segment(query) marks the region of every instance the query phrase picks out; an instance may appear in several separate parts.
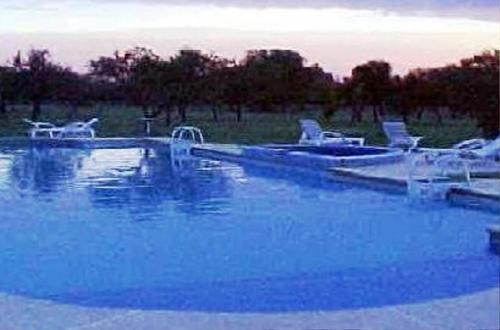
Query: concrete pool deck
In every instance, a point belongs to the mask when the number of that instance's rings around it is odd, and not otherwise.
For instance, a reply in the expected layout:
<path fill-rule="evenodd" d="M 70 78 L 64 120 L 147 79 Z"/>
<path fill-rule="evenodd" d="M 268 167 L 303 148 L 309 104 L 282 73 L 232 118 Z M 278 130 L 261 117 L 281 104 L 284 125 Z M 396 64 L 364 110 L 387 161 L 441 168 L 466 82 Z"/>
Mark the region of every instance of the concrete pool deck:
<path fill-rule="evenodd" d="M 413 304 L 353 310 L 282 313 L 214 313 L 98 308 L 90 308 L 72 305 L 67 305 L 17 296 L 0 294 L 0 330 L 86 329 L 167 329 L 184 330 L 213 329 L 222 330 L 227 329 L 242 330 L 317 329 L 406 329 L 419 330 L 458 329 L 498 329 L 500 325 L 500 316 L 499 289 L 496 288 L 468 295 Z"/>

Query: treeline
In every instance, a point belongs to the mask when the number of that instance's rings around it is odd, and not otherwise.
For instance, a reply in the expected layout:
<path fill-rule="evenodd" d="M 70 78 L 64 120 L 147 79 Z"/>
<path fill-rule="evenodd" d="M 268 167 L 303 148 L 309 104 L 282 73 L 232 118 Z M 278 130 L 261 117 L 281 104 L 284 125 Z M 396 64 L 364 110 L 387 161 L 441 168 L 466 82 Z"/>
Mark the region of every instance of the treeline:
<path fill-rule="evenodd" d="M 436 118 L 436 125 L 440 124 L 444 115 L 455 117 L 469 116 L 476 119 L 486 137 L 497 136 L 499 128 L 499 74 L 500 52 L 496 50 L 461 60 L 458 64 L 438 68 L 416 69 L 403 76 L 392 74 L 390 64 L 384 61 L 371 61 L 354 67 L 351 76 L 338 81 L 316 64 L 307 66 L 303 57 L 297 52 L 290 50 L 260 50 L 248 51 L 245 57 L 239 61 L 231 60 L 196 50 L 182 50 L 174 56 L 166 59 L 145 48 L 135 48 L 121 53 L 117 51 L 111 56 L 104 56 L 90 61 L 87 73 L 81 74 L 53 62 L 47 50 L 31 50 L 25 57 L 19 52 L 8 65 L 0 66 L 0 113 L 6 113 L 9 104 L 28 103 L 32 104 L 32 120 L 38 120 L 44 103 L 55 102 L 74 107 L 102 102 L 126 104 L 142 107 L 145 117 L 163 117 L 168 126 L 175 116 L 185 122 L 191 108 L 198 107 L 211 111 L 213 120 L 218 122 L 220 111 L 230 111 L 235 114 L 235 120 L 242 120 L 243 108 L 255 111 L 289 113 L 303 110 L 310 105 L 322 107 L 324 116 L 328 119 L 340 106 L 350 109 L 352 123 L 361 122 L 364 116 L 370 115 L 375 123 L 388 115 L 401 117 L 405 121 L 421 117 L 424 112 L 432 112 Z"/>

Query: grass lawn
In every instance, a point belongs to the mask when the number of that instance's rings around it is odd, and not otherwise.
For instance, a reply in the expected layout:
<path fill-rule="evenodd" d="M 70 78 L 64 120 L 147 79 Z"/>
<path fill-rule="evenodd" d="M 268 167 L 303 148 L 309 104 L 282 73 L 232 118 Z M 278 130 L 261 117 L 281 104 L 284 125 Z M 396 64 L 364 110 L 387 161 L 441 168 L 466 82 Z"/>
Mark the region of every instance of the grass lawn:
<path fill-rule="evenodd" d="M 218 123 L 212 120 L 210 111 L 197 110 L 188 112 L 188 120 L 184 125 L 192 125 L 201 128 L 208 142 L 228 143 L 253 144 L 276 142 L 297 142 L 300 134 L 298 120 L 302 118 L 320 118 L 320 111 L 309 111 L 291 114 L 277 114 L 245 112 L 242 122 L 236 122 L 234 113 L 226 112 L 221 112 Z M 49 121 L 61 126 L 69 121 L 86 120 L 97 116 L 101 121 L 97 124 L 97 135 L 103 137 L 125 137 L 142 136 L 141 109 L 133 107 L 100 105 L 75 109 L 59 106 L 45 105 L 42 110 L 40 121 Z M 419 121 L 412 119 L 409 125 L 409 130 L 412 134 L 426 137 L 421 141 L 421 146 L 438 147 L 448 147 L 459 141 L 480 136 L 480 131 L 476 126 L 476 122 L 468 118 L 453 120 L 446 116 L 442 125 L 438 125 L 432 114 L 424 114 L 423 118 Z M 367 144 L 384 145 L 386 141 L 380 124 L 373 123 L 371 116 L 367 112 L 362 123 L 350 126 L 350 115 L 348 111 L 344 110 L 336 112 L 329 123 L 321 122 L 324 128 L 365 137 Z M 30 106 L 16 106 L 9 108 L 7 115 L 0 115 L 0 136 L 25 136 L 28 125 L 23 122 L 21 118 L 30 118 Z M 164 136 L 170 133 L 173 127 L 179 125 L 181 121 L 174 115 L 172 125 L 166 127 L 163 117 L 153 123 L 153 136 Z"/>

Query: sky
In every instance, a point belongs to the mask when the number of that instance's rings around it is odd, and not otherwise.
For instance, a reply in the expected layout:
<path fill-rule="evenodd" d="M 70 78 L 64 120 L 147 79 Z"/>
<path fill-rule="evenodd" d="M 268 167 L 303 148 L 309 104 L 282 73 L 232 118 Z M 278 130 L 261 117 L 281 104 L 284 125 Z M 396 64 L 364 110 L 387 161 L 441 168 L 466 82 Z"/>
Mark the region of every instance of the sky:
<path fill-rule="evenodd" d="M 9 61 L 18 50 L 25 52 L 31 48 L 46 48 L 50 50 L 54 61 L 84 72 L 90 59 L 110 55 L 116 50 L 123 50 L 137 46 L 152 48 L 156 53 L 166 57 L 183 48 L 199 49 L 231 58 L 242 59 L 246 50 L 263 48 L 270 49 L 284 48 L 297 50 L 306 58 L 308 64 L 318 63 L 336 76 L 347 76 L 355 65 L 374 59 L 390 61 L 396 73 L 404 73 L 413 68 L 445 65 L 487 49 L 500 48 L 500 4 L 495 0 L 398 0 L 263 0 L 80 0 L 0 0 L 0 64 Z"/>

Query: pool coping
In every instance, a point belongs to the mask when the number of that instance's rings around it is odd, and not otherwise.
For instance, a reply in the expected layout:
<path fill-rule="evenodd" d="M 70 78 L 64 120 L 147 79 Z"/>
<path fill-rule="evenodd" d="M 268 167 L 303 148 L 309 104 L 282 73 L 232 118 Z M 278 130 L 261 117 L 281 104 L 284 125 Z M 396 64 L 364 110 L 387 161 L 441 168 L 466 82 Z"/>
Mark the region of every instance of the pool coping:
<path fill-rule="evenodd" d="M 424 330 L 447 329 L 496 329 L 500 324 L 500 303 L 498 299 L 500 292 L 499 287 L 456 297 L 432 300 L 419 303 L 366 308 L 329 311 L 306 311 L 279 313 L 214 313 L 191 311 L 116 309 L 101 307 L 86 307 L 75 305 L 70 305 L 0 293 L 0 329 L 97 329 L 101 330 L 112 329 L 216 329 L 220 330 L 231 329 L 243 330 L 248 329 L 323 329 L 327 330 L 340 329 L 420 329 Z"/>
<path fill-rule="evenodd" d="M 500 212 L 500 195 L 490 194 L 463 187 L 450 187 L 446 195 L 446 199 L 454 205 L 458 205 L 477 208 L 496 212 Z M 371 183 L 375 183 L 381 187 L 392 188 L 397 191 L 402 193 L 406 193 L 408 188 L 407 180 L 386 177 L 382 177 L 374 175 L 367 175 L 353 169 L 341 168 L 336 167 L 329 170 L 335 177 L 354 183 L 363 184 L 368 187 L 373 187 Z"/>

